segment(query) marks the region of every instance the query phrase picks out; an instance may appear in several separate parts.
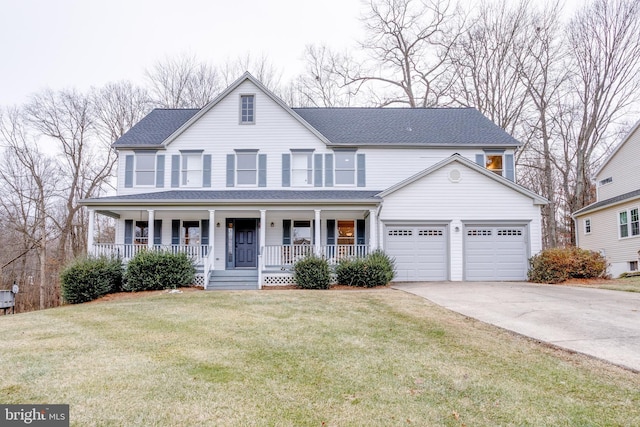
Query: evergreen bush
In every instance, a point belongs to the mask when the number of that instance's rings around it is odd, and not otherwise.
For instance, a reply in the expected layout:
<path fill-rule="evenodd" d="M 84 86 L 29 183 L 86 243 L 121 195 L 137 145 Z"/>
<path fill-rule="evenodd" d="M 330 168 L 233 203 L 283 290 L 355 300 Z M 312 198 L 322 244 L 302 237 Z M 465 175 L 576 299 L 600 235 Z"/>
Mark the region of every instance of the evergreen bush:
<path fill-rule="evenodd" d="M 369 254 L 366 258 L 346 259 L 339 262 L 336 268 L 336 276 L 338 284 L 360 287 L 373 287 L 386 285 L 393 280 L 395 263 L 393 259 L 383 252 L 378 250 Z"/>
<path fill-rule="evenodd" d="M 330 285 L 331 281 L 330 271 L 328 263 L 326 259 L 320 258 L 314 255 L 309 255 L 295 263 L 293 268 L 294 274 L 294 281 L 299 288 L 308 289 L 328 289 Z"/>
<path fill-rule="evenodd" d="M 158 290 L 174 288 L 193 285 L 195 281 L 195 266 L 189 257 L 184 253 L 176 253 L 146 250 L 138 252 L 129 262 L 126 269 L 124 289 L 128 291 L 135 291 Z"/>
<path fill-rule="evenodd" d="M 95 258 L 94 257 L 75 259 L 71 264 L 64 268 L 60 275 L 62 296 L 65 301 L 72 304 L 87 302 L 96 299 L 109 293 L 122 291 L 123 268 L 121 260 L 117 258 L 111 258 L 103 257 Z"/>

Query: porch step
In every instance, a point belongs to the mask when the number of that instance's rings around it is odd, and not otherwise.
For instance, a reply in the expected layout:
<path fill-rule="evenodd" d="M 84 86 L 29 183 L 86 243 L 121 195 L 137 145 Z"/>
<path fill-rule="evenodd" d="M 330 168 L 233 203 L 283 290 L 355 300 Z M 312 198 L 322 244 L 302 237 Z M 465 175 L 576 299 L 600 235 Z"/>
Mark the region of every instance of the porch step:
<path fill-rule="evenodd" d="M 258 274 L 257 270 L 215 270 L 211 272 L 207 285 L 206 290 L 255 290 L 259 289 L 258 282 Z"/>

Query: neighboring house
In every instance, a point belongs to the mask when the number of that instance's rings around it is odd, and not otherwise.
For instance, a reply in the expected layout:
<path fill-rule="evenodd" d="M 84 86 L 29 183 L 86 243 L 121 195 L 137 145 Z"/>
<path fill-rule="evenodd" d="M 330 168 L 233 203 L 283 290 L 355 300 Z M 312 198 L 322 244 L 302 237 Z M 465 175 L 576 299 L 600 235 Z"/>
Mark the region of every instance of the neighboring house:
<path fill-rule="evenodd" d="M 201 110 L 154 110 L 112 145 L 118 152 L 117 195 L 81 201 L 90 211 L 89 253 L 96 254 L 118 254 L 126 260 L 143 248 L 189 252 L 199 267 L 199 282 L 207 288 L 255 287 L 292 283 L 291 266 L 300 258 L 313 252 L 335 263 L 344 257 L 358 257 L 380 248 L 396 259 L 397 281 L 525 280 L 529 257 L 541 250 L 541 206 L 546 200 L 515 183 L 514 153 L 521 144 L 474 109 L 291 108 L 247 73 Z M 115 242 L 95 242 L 93 232 L 96 213 L 117 219 Z"/>
<path fill-rule="evenodd" d="M 577 245 L 582 248 L 601 252 L 606 257 L 609 264 L 609 274 L 616 277 L 625 272 L 638 271 L 640 254 L 640 120 L 618 146 L 596 173 L 597 201 L 573 214 L 575 225 Z"/>

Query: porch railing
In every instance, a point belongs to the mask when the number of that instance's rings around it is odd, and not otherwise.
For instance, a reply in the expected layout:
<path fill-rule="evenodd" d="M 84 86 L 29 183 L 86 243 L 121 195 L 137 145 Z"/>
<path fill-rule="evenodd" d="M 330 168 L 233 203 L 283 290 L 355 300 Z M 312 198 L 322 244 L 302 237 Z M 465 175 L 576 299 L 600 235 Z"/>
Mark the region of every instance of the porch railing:
<path fill-rule="evenodd" d="M 264 247 L 263 262 L 266 267 L 290 267 L 297 261 L 309 255 L 315 253 L 315 247 L 311 245 L 270 245 Z M 343 259 L 365 257 L 369 251 L 368 245 L 326 245 L 320 247 L 320 252 L 318 255 L 328 260 L 330 265 L 336 264 Z"/>
<path fill-rule="evenodd" d="M 143 244 L 125 244 L 95 243 L 90 253 L 95 256 L 116 256 L 126 261 L 132 258 L 138 253 L 145 250 L 164 251 L 175 253 L 185 253 L 193 260 L 196 265 L 202 265 L 208 257 L 210 250 L 210 246 L 206 245 L 154 245 L 150 247 Z"/>

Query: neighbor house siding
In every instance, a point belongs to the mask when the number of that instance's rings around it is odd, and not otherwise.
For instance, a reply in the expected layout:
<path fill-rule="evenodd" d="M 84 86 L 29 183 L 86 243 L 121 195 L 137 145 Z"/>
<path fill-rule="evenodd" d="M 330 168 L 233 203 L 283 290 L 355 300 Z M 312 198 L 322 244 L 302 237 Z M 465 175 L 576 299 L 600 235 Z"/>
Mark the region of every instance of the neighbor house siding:
<path fill-rule="evenodd" d="M 640 251 L 640 236 L 631 236 L 620 240 L 618 227 L 619 221 L 619 211 L 626 210 L 640 207 L 640 200 L 636 200 L 628 203 L 621 204 L 577 217 L 576 221 L 578 237 L 578 245 L 583 249 L 597 251 L 603 253 L 606 257 L 609 264 L 609 272 L 613 277 L 617 277 L 622 273 L 628 271 L 628 262 L 638 260 L 638 251 Z M 591 218 L 591 233 L 587 235 L 584 234 L 584 218 Z"/>
<path fill-rule="evenodd" d="M 463 224 L 489 222 L 497 224 L 502 223 L 517 223 L 528 226 L 528 232 L 530 256 L 541 251 L 541 242 L 540 227 L 541 223 L 540 206 L 534 204 L 532 198 L 525 195 L 516 193 L 510 188 L 459 163 L 454 162 L 384 197 L 380 220 L 387 223 L 395 221 L 421 221 L 437 223 L 445 223 L 449 225 L 450 245 L 450 280 L 463 280 Z M 449 173 L 456 168 L 460 173 L 460 182 L 450 182 Z M 454 230 L 459 226 L 459 232 Z"/>
<path fill-rule="evenodd" d="M 597 192 L 597 196 L 599 201 L 605 200 L 616 196 L 640 189 L 640 180 L 638 172 L 640 168 L 640 126 L 629 137 L 622 142 L 624 144 L 615 153 L 598 174 L 596 178 Z M 613 179 L 611 183 L 601 186 L 597 183 L 609 177 Z"/>

